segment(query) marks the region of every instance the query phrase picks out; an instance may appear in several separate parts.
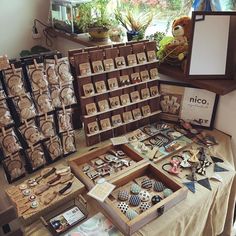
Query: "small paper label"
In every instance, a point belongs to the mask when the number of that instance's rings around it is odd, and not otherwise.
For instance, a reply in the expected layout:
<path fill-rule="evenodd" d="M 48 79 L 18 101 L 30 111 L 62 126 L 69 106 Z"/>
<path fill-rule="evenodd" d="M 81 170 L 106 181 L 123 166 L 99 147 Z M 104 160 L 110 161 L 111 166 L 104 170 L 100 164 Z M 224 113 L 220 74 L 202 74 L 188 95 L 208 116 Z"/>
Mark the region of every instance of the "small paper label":
<path fill-rule="evenodd" d="M 105 200 L 111 193 L 115 188 L 116 186 L 112 184 L 107 182 L 102 182 L 104 183 L 96 184 L 88 193 L 88 195 L 99 201 L 104 202 Z"/>

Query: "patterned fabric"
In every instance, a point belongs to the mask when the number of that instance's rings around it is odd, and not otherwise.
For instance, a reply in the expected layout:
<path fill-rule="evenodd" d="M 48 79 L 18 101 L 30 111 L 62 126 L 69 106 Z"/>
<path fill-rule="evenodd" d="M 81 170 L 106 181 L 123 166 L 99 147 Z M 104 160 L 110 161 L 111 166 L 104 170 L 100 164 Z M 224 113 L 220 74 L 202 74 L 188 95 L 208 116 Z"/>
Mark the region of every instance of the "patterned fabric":
<path fill-rule="evenodd" d="M 148 189 L 152 188 L 152 180 L 148 179 L 143 179 L 141 183 L 141 186 L 146 189 Z"/>
<path fill-rule="evenodd" d="M 130 205 L 133 206 L 138 206 L 139 205 L 141 201 L 139 196 L 137 195 L 132 195 L 129 200 Z"/>
<path fill-rule="evenodd" d="M 127 218 L 130 220 L 134 219 L 137 215 L 138 217 L 138 213 L 135 211 L 131 209 L 129 209 L 126 213 Z"/>
<path fill-rule="evenodd" d="M 148 192 L 144 190 L 142 190 L 139 194 L 140 199 L 142 202 L 146 202 L 149 201 L 151 196 L 150 196 L 149 192 Z"/>
<path fill-rule="evenodd" d="M 139 194 L 140 190 L 141 192 L 141 187 L 140 186 L 136 184 L 132 184 L 131 187 L 130 192 L 131 190 L 131 193 L 135 194 Z"/>
<path fill-rule="evenodd" d="M 150 203 L 144 202 L 142 202 L 140 206 L 140 210 L 143 212 L 147 210 L 151 207 Z"/>
<path fill-rule="evenodd" d="M 160 202 L 162 199 L 159 195 L 156 195 L 152 197 L 151 201 L 153 205 L 154 205 Z"/>
<path fill-rule="evenodd" d="M 159 181 L 155 181 L 154 186 L 154 190 L 157 192 L 162 192 L 165 188 L 164 184 L 163 183 Z"/>
<path fill-rule="evenodd" d="M 192 5 L 194 9 L 194 11 L 221 11 L 222 9 L 221 5 L 220 0 L 195 0 Z"/>
<path fill-rule="evenodd" d="M 118 204 L 118 208 L 122 211 L 121 212 L 125 214 L 129 208 L 128 204 L 125 202 L 121 202 Z"/>
<path fill-rule="evenodd" d="M 163 193 L 165 198 L 171 195 L 173 192 L 171 189 L 167 188 L 163 190 Z"/>
<path fill-rule="evenodd" d="M 122 191 L 119 191 L 118 195 L 118 199 L 121 201 L 127 201 L 129 197 L 129 193 L 125 190 L 120 190 Z"/>

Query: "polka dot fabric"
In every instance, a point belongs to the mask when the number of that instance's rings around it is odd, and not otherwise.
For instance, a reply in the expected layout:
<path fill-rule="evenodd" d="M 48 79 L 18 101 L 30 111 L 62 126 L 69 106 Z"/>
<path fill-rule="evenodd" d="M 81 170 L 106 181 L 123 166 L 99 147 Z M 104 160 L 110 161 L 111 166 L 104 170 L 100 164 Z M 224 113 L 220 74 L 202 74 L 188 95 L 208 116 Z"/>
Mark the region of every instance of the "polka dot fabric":
<path fill-rule="evenodd" d="M 146 202 L 149 201 L 151 196 L 150 196 L 149 192 L 148 192 L 144 190 L 142 190 L 139 194 L 139 196 L 142 202 Z"/>
<path fill-rule="evenodd" d="M 140 206 L 140 210 L 143 212 L 149 209 L 151 206 L 148 202 L 142 202 Z"/>
<path fill-rule="evenodd" d="M 121 212 L 125 214 L 129 208 L 128 204 L 125 202 L 121 202 L 118 204 L 118 208 L 122 211 Z"/>

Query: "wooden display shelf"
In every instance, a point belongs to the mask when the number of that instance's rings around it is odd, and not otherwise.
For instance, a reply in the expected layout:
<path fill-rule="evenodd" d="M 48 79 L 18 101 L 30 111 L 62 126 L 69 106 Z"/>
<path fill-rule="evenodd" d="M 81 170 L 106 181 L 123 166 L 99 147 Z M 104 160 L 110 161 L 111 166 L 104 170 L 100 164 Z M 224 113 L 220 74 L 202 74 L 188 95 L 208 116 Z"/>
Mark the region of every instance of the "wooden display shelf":
<path fill-rule="evenodd" d="M 78 79 L 86 78 L 92 76 L 101 75 L 114 72 L 119 71 L 125 70 L 127 69 L 131 69 L 137 67 L 144 66 L 152 64 L 157 63 L 160 61 L 158 60 L 152 60 L 154 61 L 145 62 L 147 63 L 137 64 L 129 66 L 128 65 L 123 67 L 113 69 L 109 71 L 105 71 L 105 70 L 101 72 L 93 73 L 85 75 L 78 76 Z"/>
<path fill-rule="evenodd" d="M 103 114 L 117 110 L 121 109 L 122 108 L 128 107 L 133 105 L 140 104 L 144 102 L 148 101 L 152 99 L 157 98 L 161 96 L 160 94 L 144 99 L 141 99 L 135 102 L 132 102 L 126 105 L 117 106 L 117 107 L 109 109 L 109 110 L 104 111 L 100 112 L 96 112 L 96 114 L 86 115 L 84 115 L 84 118 L 89 118 L 101 115 L 102 114 Z"/>
<path fill-rule="evenodd" d="M 39 205 L 35 209 L 30 207 L 31 202 L 28 200 L 29 196 L 24 196 L 20 189 L 20 185 L 24 184 L 28 186 L 28 179 L 21 183 L 15 186 L 13 185 L 5 190 L 8 197 L 16 209 L 17 211 L 18 217 L 21 217 L 23 221 L 23 224 L 28 225 L 37 220 L 42 216 L 64 204 L 74 199 L 81 193 L 85 190 L 85 186 L 74 176 L 73 179 L 67 182 L 62 184 L 60 183 L 53 185 L 47 190 L 42 194 L 36 196 Z M 58 189 L 63 187 L 70 181 L 72 182 L 71 188 L 67 194 L 57 194 L 53 200 L 49 204 L 44 204 L 41 199 L 44 196 L 55 191 L 58 191 Z M 35 193 L 36 189 L 40 186 L 47 184 L 47 182 L 51 177 L 55 177 L 55 173 L 47 178 L 43 178 L 40 183 L 35 186 L 31 187 L 27 187 L 31 191 L 31 195 Z M 21 211 L 22 207 L 29 207 L 29 210 L 22 213 Z M 58 169 L 65 168 L 65 166 L 61 164 L 55 167 Z M 41 173 L 45 174 L 46 169 L 50 170 L 52 168 L 44 168 Z M 39 175 L 35 175 L 30 178 L 31 180 L 39 177 Z"/>
<path fill-rule="evenodd" d="M 83 155 L 76 157 L 72 159 L 68 162 L 73 172 L 85 185 L 88 189 L 90 189 L 94 187 L 96 183 L 96 181 L 91 180 L 83 170 L 83 166 L 90 165 L 94 170 L 93 166 L 95 161 L 101 158 L 111 150 L 112 150 L 116 151 L 121 150 L 124 152 L 126 156 L 126 160 L 131 160 L 135 162 L 130 165 L 131 166 L 124 166 L 122 170 L 120 170 L 117 172 L 113 172 L 109 175 L 102 177 L 109 181 L 118 176 L 119 175 L 126 173 L 128 170 L 132 169 L 138 165 L 147 161 L 143 159 L 143 158 L 126 145 L 113 146 L 112 144 L 110 144 L 106 145 L 106 146 L 90 151 Z M 100 179 L 99 178 L 99 177 L 95 179 L 96 180 Z"/>
<path fill-rule="evenodd" d="M 224 79 L 226 80 L 201 80 L 197 80 L 189 79 L 185 76 L 183 71 L 180 68 L 168 65 L 169 64 L 162 64 L 158 66 L 159 73 L 162 74 L 167 75 L 173 78 L 173 80 L 169 79 L 167 80 L 169 81 L 178 82 L 192 85 L 215 93 L 220 95 L 224 95 L 233 91 L 236 89 L 236 80 Z M 161 76 L 160 75 L 160 80 L 163 80 Z"/>
<path fill-rule="evenodd" d="M 152 79 L 145 81 L 143 81 L 141 82 L 128 85 L 127 85 L 120 87 L 117 88 L 112 90 L 107 90 L 104 92 L 99 93 L 95 93 L 89 96 L 81 96 L 81 99 L 85 99 L 95 97 L 101 95 L 102 95 L 113 92 L 123 90 L 121 89 L 125 89 L 133 87 L 144 84 L 147 84 L 154 81 L 159 81 L 160 79 L 160 77 L 157 77 L 157 79 Z"/>
<path fill-rule="evenodd" d="M 155 219 L 180 202 L 184 200 L 187 196 L 188 191 L 186 187 L 179 183 L 157 168 L 154 164 L 148 163 L 143 163 L 121 175 L 118 176 L 110 181 L 110 182 L 116 186 L 116 188 L 104 202 L 98 202 L 101 206 L 106 212 L 120 231 L 125 235 L 131 235 L 150 222 Z M 131 208 L 139 213 L 134 219 L 130 220 L 120 210 L 117 206 L 119 202 L 117 199 L 117 195 L 119 190 L 124 190 L 130 192 L 130 188 L 131 184 L 135 182 L 141 186 L 140 182 L 145 178 L 149 178 L 156 181 L 161 181 L 166 187 L 171 189 L 173 193 L 156 204 L 151 206 L 149 209 L 144 212 L 140 212 L 139 207 L 135 207 L 129 206 L 129 210 Z M 155 192 L 153 188 L 148 190 L 151 196 L 158 195 L 163 197 L 163 193 L 159 192 Z"/>
<path fill-rule="evenodd" d="M 152 116 L 160 114 L 162 112 L 160 109 L 159 111 L 153 112 L 150 114 L 144 117 L 142 116 L 141 118 L 137 119 L 127 122 L 121 124 L 116 126 L 112 126 L 111 128 L 105 130 L 101 130 L 98 132 L 91 134 L 90 135 L 89 133 L 85 135 L 88 137 L 89 137 L 97 135 L 108 131 L 111 130 L 127 125 L 127 124 L 131 124 L 138 121 L 143 120 L 141 119 L 152 117 Z"/>

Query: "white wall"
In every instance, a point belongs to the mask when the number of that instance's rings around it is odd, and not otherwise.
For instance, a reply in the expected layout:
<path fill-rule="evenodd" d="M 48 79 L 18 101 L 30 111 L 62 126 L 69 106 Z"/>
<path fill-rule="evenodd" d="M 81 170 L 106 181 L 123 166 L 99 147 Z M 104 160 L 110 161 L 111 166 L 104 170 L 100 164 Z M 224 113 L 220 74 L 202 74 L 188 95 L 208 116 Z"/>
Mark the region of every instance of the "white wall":
<path fill-rule="evenodd" d="M 32 46 L 40 44 L 45 40 L 36 40 L 32 39 L 32 33 L 33 20 L 36 18 L 41 20 L 46 23 L 47 23 L 49 7 L 49 0 L 0 0 L 0 55 L 7 54 L 9 58 L 18 57 L 21 50 L 26 49 L 30 49 Z"/>

